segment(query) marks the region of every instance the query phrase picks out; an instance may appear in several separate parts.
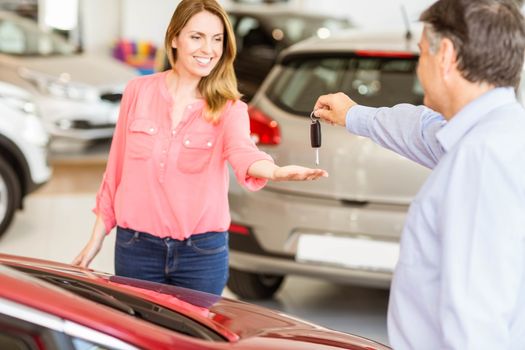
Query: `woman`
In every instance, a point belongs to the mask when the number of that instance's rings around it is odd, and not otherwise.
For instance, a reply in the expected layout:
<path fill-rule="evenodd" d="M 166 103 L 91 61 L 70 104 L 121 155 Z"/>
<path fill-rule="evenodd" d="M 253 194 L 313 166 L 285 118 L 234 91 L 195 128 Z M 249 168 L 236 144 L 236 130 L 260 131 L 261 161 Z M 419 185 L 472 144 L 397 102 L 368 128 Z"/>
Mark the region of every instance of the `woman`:
<path fill-rule="evenodd" d="M 97 218 L 90 240 L 72 263 L 86 268 L 101 248 L 105 235 L 117 225 L 117 235 L 115 251 L 115 271 L 117 275 L 176 285 L 220 295 L 228 278 L 228 229 L 230 222 L 227 194 L 228 190 L 228 161 L 231 165 L 240 184 L 251 190 L 259 190 L 270 180 L 312 180 L 327 175 L 326 171 L 295 166 L 277 167 L 270 156 L 258 150 L 249 136 L 249 122 L 246 103 L 240 102 L 233 67 L 236 50 L 233 32 L 226 13 L 215 0 L 182 0 L 175 11 L 167 30 L 165 43 L 172 70 L 134 79 L 126 87 L 105 173 L 97 198 L 95 211 Z"/>

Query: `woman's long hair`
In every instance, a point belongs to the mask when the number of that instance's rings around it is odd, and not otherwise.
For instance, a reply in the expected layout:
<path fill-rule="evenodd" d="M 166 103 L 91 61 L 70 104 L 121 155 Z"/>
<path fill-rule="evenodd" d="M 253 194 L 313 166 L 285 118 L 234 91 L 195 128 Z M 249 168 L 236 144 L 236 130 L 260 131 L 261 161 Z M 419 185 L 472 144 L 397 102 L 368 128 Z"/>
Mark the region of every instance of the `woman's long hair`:
<path fill-rule="evenodd" d="M 193 16 L 203 11 L 209 12 L 220 18 L 224 27 L 223 53 L 219 61 L 209 75 L 201 79 L 198 85 L 199 91 L 206 101 L 206 106 L 204 116 L 207 122 L 218 123 L 222 112 L 228 100 L 238 100 L 241 95 L 238 90 L 233 64 L 236 54 L 236 47 L 235 38 L 231 24 L 226 13 L 220 4 L 215 0 L 182 0 L 177 7 L 172 17 L 167 29 L 165 39 L 165 48 L 171 67 L 174 67 L 177 57 L 176 49 L 172 48 L 172 42 L 174 38 L 178 36 L 183 28 Z"/>

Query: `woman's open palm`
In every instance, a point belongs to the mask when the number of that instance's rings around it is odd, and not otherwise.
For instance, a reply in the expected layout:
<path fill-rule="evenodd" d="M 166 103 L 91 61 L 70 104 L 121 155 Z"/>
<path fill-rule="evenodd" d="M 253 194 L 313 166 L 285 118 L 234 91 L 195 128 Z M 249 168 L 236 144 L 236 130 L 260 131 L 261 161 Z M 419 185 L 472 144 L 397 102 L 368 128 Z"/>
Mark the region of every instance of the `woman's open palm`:
<path fill-rule="evenodd" d="M 322 169 L 313 169 L 305 167 L 294 165 L 289 165 L 277 168 L 274 172 L 273 181 L 293 181 L 316 180 L 322 177 L 327 177 L 328 173 Z"/>

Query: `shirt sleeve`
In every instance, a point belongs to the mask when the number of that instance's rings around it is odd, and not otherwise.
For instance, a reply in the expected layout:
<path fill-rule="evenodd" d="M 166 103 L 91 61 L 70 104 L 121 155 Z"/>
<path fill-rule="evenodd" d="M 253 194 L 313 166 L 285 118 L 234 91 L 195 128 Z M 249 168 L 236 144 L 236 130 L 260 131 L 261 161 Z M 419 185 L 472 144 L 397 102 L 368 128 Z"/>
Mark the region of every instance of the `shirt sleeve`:
<path fill-rule="evenodd" d="M 120 183 L 122 172 L 125 148 L 126 140 L 126 133 L 128 113 L 134 90 L 130 81 L 123 94 L 123 97 L 121 101 L 119 115 L 113 136 L 106 168 L 101 184 L 96 197 L 96 205 L 93 212 L 102 218 L 105 226 L 106 235 L 116 226 L 116 220 L 114 206 L 115 194 Z"/>
<path fill-rule="evenodd" d="M 438 232 L 442 241 L 441 272 L 442 286 L 440 291 L 438 313 L 443 341 L 439 349 L 511 349 L 510 334 L 515 310 L 522 288 L 520 278 L 524 275 L 525 261 L 523 230 L 525 226 L 524 207 L 520 183 L 520 175 L 513 175 L 508 169 L 510 164 L 522 159 L 507 159 L 486 149 L 478 143 L 476 147 L 462 149 L 455 155 L 454 164 L 449 175 L 448 186 L 440 215 Z"/>
<path fill-rule="evenodd" d="M 400 104 L 390 108 L 373 108 L 358 105 L 350 108 L 346 116 L 346 127 L 349 132 L 372 139 L 376 143 L 416 162 L 428 168 L 433 168 L 445 152 L 443 148 L 436 138 L 436 134 L 446 122 L 442 115 L 423 106 L 416 106 L 408 104 Z"/>
<path fill-rule="evenodd" d="M 237 180 L 242 186 L 252 191 L 256 191 L 264 187 L 268 180 L 249 176 L 247 171 L 253 163 L 260 160 L 266 160 L 274 162 L 271 156 L 259 150 L 250 136 L 250 131 L 249 118 L 247 110 L 247 105 L 241 101 L 236 101 L 231 107 L 225 121 L 224 142 L 224 156 L 231 165 Z"/>

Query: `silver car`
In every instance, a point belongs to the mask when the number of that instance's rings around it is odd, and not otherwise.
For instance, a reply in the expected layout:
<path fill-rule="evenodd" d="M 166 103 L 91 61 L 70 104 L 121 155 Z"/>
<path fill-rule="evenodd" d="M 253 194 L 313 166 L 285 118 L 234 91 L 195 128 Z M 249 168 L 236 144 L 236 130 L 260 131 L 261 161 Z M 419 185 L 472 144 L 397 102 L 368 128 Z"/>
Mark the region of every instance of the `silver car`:
<path fill-rule="evenodd" d="M 50 180 L 51 170 L 47 162 L 47 145 L 49 139 L 30 93 L 10 84 L 0 82 L 0 237 L 5 233 L 18 209 L 23 209 L 23 198 Z"/>
<path fill-rule="evenodd" d="M 42 31 L 34 21 L 6 12 L 0 12 L 0 80 L 23 88 L 33 93 L 47 130 L 53 136 L 59 136 L 83 140 L 90 140 L 111 137 L 118 116 L 119 104 L 125 84 L 138 74 L 135 70 L 112 58 L 77 54 L 74 47 L 61 37 Z"/>
<path fill-rule="evenodd" d="M 228 287 L 239 296 L 252 299 L 270 297 L 276 292 L 286 275 L 292 274 L 316 277 L 338 282 L 388 288 L 398 255 L 398 243 L 409 204 L 428 174 L 429 170 L 375 144 L 368 139 L 350 134 L 343 128 L 323 124 L 319 166 L 329 172 L 330 178 L 312 182 L 270 182 L 262 191 L 253 193 L 240 188 L 235 182 L 231 181 L 229 197 L 231 207 L 232 225 L 230 229 L 230 276 Z M 308 40 L 292 47 L 284 52 L 252 101 L 250 109 L 252 135 L 259 143 L 259 147 L 271 155 L 278 164 L 298 164 L 314 167 L 314 152 L 310 144 L 310 114 L 318 96 L 342 90 L 360 104 L 371 106 L 391 106 L 403 102 L 415 104 L 422 104 L 423 93 L 416 76 L 418 55 L 417 40 L 407 41 L 402 34 L 365 33 L 352 31 L 332 38 Z"/>

